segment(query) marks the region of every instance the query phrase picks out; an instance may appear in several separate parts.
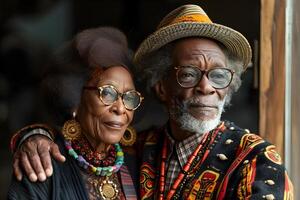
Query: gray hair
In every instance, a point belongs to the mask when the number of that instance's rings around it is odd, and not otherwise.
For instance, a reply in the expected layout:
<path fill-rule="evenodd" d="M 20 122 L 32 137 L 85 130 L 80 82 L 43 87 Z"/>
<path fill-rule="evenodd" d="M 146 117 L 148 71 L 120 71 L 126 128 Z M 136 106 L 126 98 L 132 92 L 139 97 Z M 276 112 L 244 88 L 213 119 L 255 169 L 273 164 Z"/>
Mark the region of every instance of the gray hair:
<path fill-rule="evenodd" d="M 141 69 L 145 68 L 146 69 L 139 73 L 142 74 L 141 79 L 146 80 L 147 90 L 150 91 L 157 82 L 161 80 L 167 76 L 169 71 L 172 64 L 172 53 L 176 41 L 164 46 L 156 51 L 151 53 L 139 64 L 138 68 Z M 224 45 L 217 41 L 215 41 L 220 47 L 223 52 L 227 58 L 227 64 L 234 72 L 233 80 L 230 85 L 225 104 L 229 106 L 232 94 L 238 90 L 241 85 L 242 81 L 241 80 L 241 76 L 243 72 L 243 64 L 242 60 L 238 58 L 224 46 Z"/>

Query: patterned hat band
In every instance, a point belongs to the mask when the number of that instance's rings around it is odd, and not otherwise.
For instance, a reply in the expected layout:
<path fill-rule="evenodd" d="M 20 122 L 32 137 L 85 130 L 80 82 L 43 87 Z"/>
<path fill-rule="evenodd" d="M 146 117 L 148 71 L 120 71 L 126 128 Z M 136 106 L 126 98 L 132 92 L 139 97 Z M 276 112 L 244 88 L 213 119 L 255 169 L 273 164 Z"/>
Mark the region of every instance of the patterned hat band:
<path fill-rule="evenodd" d="M 194 14 L 192 15 L 182 16 L 175 19 L 173 19 L 175 20 L 171 22 L 167 25 L 177 24 L 175 23 L 190 22 L 207 23 L 212 23 L 212 22 L 208 16 L 207 15 L 199 14 Z M 163 24 L 162 28 L 164 26 Z"/>

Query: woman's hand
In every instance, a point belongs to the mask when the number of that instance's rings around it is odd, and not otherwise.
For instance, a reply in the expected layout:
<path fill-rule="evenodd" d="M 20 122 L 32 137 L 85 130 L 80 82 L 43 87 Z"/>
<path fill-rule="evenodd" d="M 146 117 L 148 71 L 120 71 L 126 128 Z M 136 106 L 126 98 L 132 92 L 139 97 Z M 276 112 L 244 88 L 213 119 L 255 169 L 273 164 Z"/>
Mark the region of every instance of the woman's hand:
<path fill-rule="evenodd" d="M 14 173 L 17 179 L 21 181 L 23 176 L 21 168 L 23 168 L 25 173 L 29 177 L 30 181 L 34 182 L 38 180 L 41 181 L 45 181 L 47 177 L 51 176 L 53 172 L 53 169 L 50 154 L 54 157 L 53 158 L 60 162 L 65 162 L 65 157 L 61 154 L 57 145 L 47 137 L 39 135 L 34 135 L 25 140 L 20 147 L 14 154 L 13 163 L 13 167 Z"/>

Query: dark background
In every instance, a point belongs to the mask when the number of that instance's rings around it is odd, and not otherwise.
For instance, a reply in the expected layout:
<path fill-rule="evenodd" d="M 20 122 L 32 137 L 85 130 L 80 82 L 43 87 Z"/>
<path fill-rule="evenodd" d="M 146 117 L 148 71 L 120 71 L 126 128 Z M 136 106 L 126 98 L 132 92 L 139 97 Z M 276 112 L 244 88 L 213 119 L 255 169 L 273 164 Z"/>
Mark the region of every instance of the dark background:
<path fill-rule="evenodd" d="M 10 182 L 12 154 L 9 150 L 9 139 L 14 132 L 28 123 L 39 122 L 41 115 L 40 99 L 38 93 L 38 87 L 45 64 L 53 51 L 79 31 L 88 28 L 100 26 L 112 26 L 120 28 L 128 37 L 130 49 L 135 50 L 140 42 L 149 34 L 153 32 L 161 19 L 170 11 L 180 5 L 191 3 L 201 5 L 213 21 L 233 28 L 244 34 L 249 41 L 254 53 L 253 63 L 243 76 L 243 83 L 241 89 L 233 96 L 232 106 L 226 109 L 223 118 L 233 121 L 238 125 L 248 129 L 252 132 L 258 132 L 258 91 L 257 86 L 258 53 L 260 26 L 260 0 L 254 0 L 210 0 L 194 1 L 172 0 L 70 0 L 0 0 L 0 139 L 1 143 L 0 147 L 0 199 L 4 199 Z M 145 129 L 152 125 L 158 125 L 164 123 L 166 118 L 162 107 L 144 91 L 142 91 L 146 100 L 135 116 L 135 125 L 137 130 Z M 142 85 L 138 85 L 139 90 L 143 89 Z"/>

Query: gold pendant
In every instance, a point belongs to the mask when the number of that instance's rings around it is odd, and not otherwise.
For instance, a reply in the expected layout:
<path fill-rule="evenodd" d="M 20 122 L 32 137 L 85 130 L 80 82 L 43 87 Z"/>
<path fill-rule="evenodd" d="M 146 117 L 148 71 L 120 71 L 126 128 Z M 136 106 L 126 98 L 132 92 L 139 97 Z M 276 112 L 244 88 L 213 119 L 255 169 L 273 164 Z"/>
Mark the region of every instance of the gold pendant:
<path fill-rule="evenodd" d="M 104 199 L 111 200 L 116 199 L 118 196 L 119 191 L 118 190 L 116 184 L 112 181 L 108 180 L 108 176 L 106 179 L 102 181 L 102 184 L 101 182 L 99 188 L 98 186 L 99 192 Z"/>

